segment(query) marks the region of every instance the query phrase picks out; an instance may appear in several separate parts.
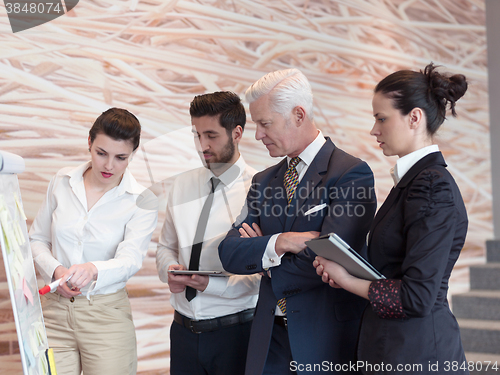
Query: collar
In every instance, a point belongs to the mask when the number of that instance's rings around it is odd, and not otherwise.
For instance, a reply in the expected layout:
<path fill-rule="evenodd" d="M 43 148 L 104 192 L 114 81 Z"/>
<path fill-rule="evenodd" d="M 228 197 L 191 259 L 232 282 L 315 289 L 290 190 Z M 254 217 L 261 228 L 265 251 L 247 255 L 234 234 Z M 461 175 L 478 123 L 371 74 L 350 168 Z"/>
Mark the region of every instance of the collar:
<path fill-rule="evenodd" d="M 128 168 L 126 168 L 121 181 L 117 187 L 117 193 L 120 194 L 127 192 L 131 194 L 141 194 L 145 189 L 138 183 L 132 175 Z M 83 175 L 91 166 L 91 161 L 89 161 L 69 170 L 64 174 L 69 177 L 69 183 L 72 188 L 79 184 L 83 184 Z"/>
<path fill-rule="evenodd" d="M 236 162 L 232 165 L 223 173 L 219 176 L 215 176 L 211 170 L 204 168 L 206 172 L 204 177 L 204 181 L 207 185 L 212 177 L 218 178 L 227 188 L 231 188 L 234 183 L 241 177 L 243 173 L 246 168 L 246 164 L 243 158 L 240 153 L 240 156 Z"/>
<path fill-rule="evenodd" d="M 417 163 L 421 159 L 430 154 L 435 152 L 439 152 L 439 148 L 438 145 L 432 145 L 420 149 L 413 152 L 398 159 L 394 167 L 390 171 L 392 177 L 394 182 L 394 187 L 398 184 L 411 167 Z"/>
<path fill-rule="evenodd" d="M 309 167 L 320 150 L 323 146 L 326 140 L 321 131 L 322 130 L 318 130 L 318 134 L 314 140 L 305 148 L 299 156 L 302 162 L 303 162 Z M 291 158 L 287 156 L 287 166 L 290 162 Z"/>

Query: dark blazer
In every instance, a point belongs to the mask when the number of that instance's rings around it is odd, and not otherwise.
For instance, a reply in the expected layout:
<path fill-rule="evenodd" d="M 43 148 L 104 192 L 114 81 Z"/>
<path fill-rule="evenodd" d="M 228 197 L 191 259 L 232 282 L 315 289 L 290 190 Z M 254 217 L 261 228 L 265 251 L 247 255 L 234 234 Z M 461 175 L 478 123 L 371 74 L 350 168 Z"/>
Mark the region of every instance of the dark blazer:
<path fill-rule="evenodd" d="M 390 363 L 394 368 L 399 364 L 422 364 L 422 369 L 418 371 L 397 371 L 401 374 L 464 374 L 468 371 L 452 371 L 452 361 L 458 361 L 460 366 L 465 360 L 458 325 L 449 308 L 447 299 L 448 281 L 453 267 L 458 258 L 466 237 L 468 222 L 466 210 L 459 190 L 453 178 L 447 170 L 442 154 L 435 151 L 417 162 L 391 191 L 375 218 L 370 232 L 368 250 L 370 263 L 389 279 L 400 280 L 398 304 L 402 305 L 405 317 L 398 319 L 385 319 L 375 312 L 372 305 L 368 306 L 363 317 L 358 352 L 359 360 L 369 363 Z M 429 368 L 429 364 L 439 364 L 439 372 Z M 364 371 L 368 374 L 383 374 L 387 372 Z M 446 368 L 448 362 L 450 369 Z"/>
<path fill-rule="evenodd" d="M 262 237 L 240 238 L 239 226 L 233 228 L 219 246 L 219 253 L 223 266 L 227 271 L 239 274 L 263 273 L 262 260 L 266 246 L 271 236 L 278 233 L 293 231 L 297 232 L 318 231 L 322 234 L 336 232 L 356 250 L 363 249 L 367 232 L 376 209 L 373 174 L 367 164 L 339 149 L 328 138 L 309 167 L 298 187 L 288 210 L 283 180 L 287 165 L 286 159 L 275 165 L 255 175 L 247 197 L 248 213 L 245 220 L 247 224 L 258 223 L 263 233 Z M 343 290 L 332 288 L 322 282 L 312 265 L 315 255 L 309 248 L 296 255 L 289 253 L 284 255 L 279 266 L 271 268 L 271 279 L 266 275 L 262 278 L 258 302 L 250 339 L 246 370 L 247 375 L 262 374 L 268 352 L 274 321 L 274 316 L 277 299 L 287 297 L 288 334 L 293 358 L 298 364 L 347 363 L 354 360 L 356 340 L 358 336 L 360 317 L 366 304 L 364 300 Z M 327 206 L 313 214 L 305 215 L 310 208 L 323 204 Z"/>

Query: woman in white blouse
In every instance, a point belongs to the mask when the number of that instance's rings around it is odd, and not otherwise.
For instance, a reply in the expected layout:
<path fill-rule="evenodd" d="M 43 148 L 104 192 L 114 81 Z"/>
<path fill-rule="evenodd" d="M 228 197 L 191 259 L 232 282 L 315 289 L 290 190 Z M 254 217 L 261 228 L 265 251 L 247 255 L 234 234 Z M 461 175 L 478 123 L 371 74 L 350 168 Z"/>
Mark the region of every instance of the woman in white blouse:
<path fill-rule="evenodd" d="M 139 144 L 141 127 L 136 117 L 125 109 L 111 108 L 99 116 L 90 130 L 88 142 L 91 161 L 77 167 L 70 167 L 61 169 L 50 182 L 46 196 L 30 230 L 31 248 L 37 268 L 47 283 L 60 279 L 61 283 L 56 292 L 42 296 L 42 306 L 49 344 L 54 350 L 56 367 L 59 374 L 103 374 L 135 374 L 137 365 L 136 340 L 130 305 L 125 287 L 127 280 L 140 269 L 157 222 L 157 207 L 154 196 L 137 183 L 127 168 L 129 161 Z"/>

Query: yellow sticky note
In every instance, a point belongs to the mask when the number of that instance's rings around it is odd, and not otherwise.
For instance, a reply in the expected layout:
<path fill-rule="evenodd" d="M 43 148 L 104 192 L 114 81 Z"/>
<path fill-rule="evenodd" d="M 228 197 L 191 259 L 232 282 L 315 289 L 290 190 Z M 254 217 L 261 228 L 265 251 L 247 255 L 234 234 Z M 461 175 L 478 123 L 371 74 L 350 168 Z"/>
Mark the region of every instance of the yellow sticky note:
<path fill-rule="evenodd" d="M 38 347 L 36 344 L 36 342 L 33 331 L 29 331 L 28 333 L 29 341 L 34 357 L 38 357 L 39 353 L 40 352 Z"/>
<path fill-rule="evenodd" d="M 18 254 L 21 252 L 16 252 L 18 253 L 12 253 L 9 255 L 9 259 L 11 275 L 14 290 L 17 290 L 18 288 L 22 289 L 22 280 L 24 277 L 24 271 L 21 259 L 23 261 L 22 254 L 19 258 Z"/>
<path fill-rule="evenodd" d="M 23 255 L 21 251 L 17 251 L 15 254 L 15 257 L 19 263 L 20 264 L 24 263 L 24 259 L 25 260 Z"/>
<path fill-rule="evenodd" d="M 22 264 L 24 260 L 22 256 L 18 256 L 19 253 L 20 255 L 20 251 L 13 254 L 10 267 L 12 272 L 13 278 L 15 274 L 18 278 L 24 278 L 24 271 L 23 266 Z"/>
<path fill-rule="evenodd" d="M 26 241 L 26 239 L 22 231 L 21 226 L 19 221 L 15 221 L 13 225 L 14 236 L 19 246 L 22 246 Z"/>
<path fill-rule="evenodd" d="M 48 373 L 48 367 L 47 360 L 45 355 L 40 355 L 39 358 L 39 365 L 38 367 L 40 371 L 39 374 L 42 375 L 47 375 Z"/>
<path fill-rule="evenodd" d="M 41 321 L 40 321 L 33 323 L 33 327 L 35 334 L 35 335 L 37 342 L 38 345 L 41 346 L 45 344 L 45 340 L 44 338 L 43 331 L 44 327 Z"/>
<path fill-rule="evenodd" d="M 9 242 L 10 241 L 10 237 L 8 236 L 10 227 L 9 222 L 9 214 L 5 207 L 0 206 L 0 222 L 2 229 L 2 234 L 4 237 L 7 253 L 10 253 L 12 246 Z"/>
<path fill-rule="evenodd" d="M 17 194 L 18 193 L 14 193 L 14 198 L 16 203 L 17 209 L 21 218 L 25 221 L 27 220 L 27 218 L 22 207 L 21 201 L 20 200 Z"/>
<path fill-rule="evenodd" d="M 14 291 L 17 291 L 20 285 L 19 280 L 23 281 L 22 280 L 22 279 L 19 275 L 19 273 L 15 270 L 11 270 L 11 279 Z"/>
<path fill-rule="evenodd" d="M 20 251 L 20 248 L 18 242 L 12 229 L 12 226 L 10 222 L 10 214 L 6 211 L 2 211 L 0 214 L 0 220 L 2 224 L 4 239 L 5 237 L 7 249 L 10 251 L 16 252 Z"/>

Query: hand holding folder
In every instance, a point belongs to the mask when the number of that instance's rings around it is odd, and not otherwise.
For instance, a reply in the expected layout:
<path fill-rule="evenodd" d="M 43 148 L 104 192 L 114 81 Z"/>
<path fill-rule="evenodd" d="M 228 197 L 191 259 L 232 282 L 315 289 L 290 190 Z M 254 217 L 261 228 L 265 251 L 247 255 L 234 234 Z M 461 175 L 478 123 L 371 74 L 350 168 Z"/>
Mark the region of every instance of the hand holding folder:
<path fill-rule="evenodd" d="M 362 257 L 335 233 L 330 233 L 330 234 L 319 237 L 306 242 L 306 245 L 318 255 L 326 259 L 334 261 L 344 267 L 348 273 L 359 278 L 372 281 L 383 279 L 385 279 L 385 277 Z"/>

